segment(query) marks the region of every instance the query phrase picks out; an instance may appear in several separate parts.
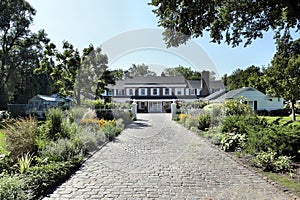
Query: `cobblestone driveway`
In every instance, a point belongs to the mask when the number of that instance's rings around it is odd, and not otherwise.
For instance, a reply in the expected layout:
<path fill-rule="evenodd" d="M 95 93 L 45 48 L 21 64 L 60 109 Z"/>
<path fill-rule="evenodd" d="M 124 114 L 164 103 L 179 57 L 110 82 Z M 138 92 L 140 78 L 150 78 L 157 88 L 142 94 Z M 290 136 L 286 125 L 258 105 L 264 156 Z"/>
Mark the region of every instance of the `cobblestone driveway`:
<path fill-rule="evenodd" d="M 204 140 L 170 120 L 171 116 L 168 114 L 138 114 L 139 121 L 131 125 L 113 142 L 109 143 L 85 162 L 81 170 L 80 170 L 65 183 L 58 188 L 51 196 L 45 199 L 152 199 L 273 199 L 288 199 L 291 197 L 277 189 L 249 170 L 233 160 L 226 154 L 214 148 Z"/>

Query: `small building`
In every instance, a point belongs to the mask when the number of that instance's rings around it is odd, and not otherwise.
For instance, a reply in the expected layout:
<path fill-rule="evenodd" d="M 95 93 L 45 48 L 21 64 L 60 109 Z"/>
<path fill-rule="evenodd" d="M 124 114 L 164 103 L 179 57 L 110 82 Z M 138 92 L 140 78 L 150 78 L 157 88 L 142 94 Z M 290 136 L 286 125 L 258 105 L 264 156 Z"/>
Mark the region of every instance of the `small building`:
<path fill-rule="evenodd" d="M 35 115 L 39 118 L 44 118 L 44 114 L 48 109 L 58 107 L 69 107 L 73 104 L 72 99 L 68 98 L 60 98 L 55 94 L 50 96 L 44 95 L 37 95 L 29 100 L 28 103 L 28 105 L 26 113 L 28 115 L 34 114 Z"/>
<path fill-rule="evenodd" d="M 267 111 L 283 109 L 284 107 L 284 99 L 282 98 L 269 96 L 251 87 L 245 87 L 230 91 L 220 96 L 213 94 L 207 97 L 205 99 L 211 103 L 222 103 L 226 101 L 227 100 L 236 99 L 240 100 L 242 97 L 245 98 L 245 103 L 251 107 L 253 111 L 262 110 L 267 110 Z M 221 92 L 218 94 L 222 94 Z M 216 97 L 218 98 L 213 98 Z"/>

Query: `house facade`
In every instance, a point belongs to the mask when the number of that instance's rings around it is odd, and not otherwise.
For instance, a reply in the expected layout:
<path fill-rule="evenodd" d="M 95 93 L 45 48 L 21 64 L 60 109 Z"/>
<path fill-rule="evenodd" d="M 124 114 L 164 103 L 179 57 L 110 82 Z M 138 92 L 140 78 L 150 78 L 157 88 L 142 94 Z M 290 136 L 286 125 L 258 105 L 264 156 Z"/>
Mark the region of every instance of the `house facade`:
<path fill-rule="evenodd" d="M 226 101 L 227 100 L 236 99 L 240 100 L 242 97 L 245 99 L 245 103 L 254 111 L 261 110 L 267 110 L 267 111 L 283 109 L 284 107 L 284 100 L 283 98 L 273 97 L 267 95 L 251 87 L 245 87 L 234 90 L 226 92 L 228 93 L 222 92 L 218 92 L 214 94 L 212 94 L 203 99 L 208 101 L 211 103 L 221 103 Z"/>
<path fill-rule="evenodd" d="M 188 102 L 196 101 L 202 99 L 206 96 L 216 91 L 225 90 L 224 84 L 220 81 L 209 81 L 209 73 L 202 73 L 202 80 L 187 80 L 182 76 L 170 76 L 140 77 L 128 78 L 124 80 L 117 81 L 115 85 L 110 85 L 109 90 L 106 95 L 112 97 L 114 102 L 125 102 L 129 103 L 133 101 L 136 101 L 138 105 L 138 112 L 170 112 L 172 100 Z M 213 89 L 208 86 L 211 84 L 215 86 Z"/>

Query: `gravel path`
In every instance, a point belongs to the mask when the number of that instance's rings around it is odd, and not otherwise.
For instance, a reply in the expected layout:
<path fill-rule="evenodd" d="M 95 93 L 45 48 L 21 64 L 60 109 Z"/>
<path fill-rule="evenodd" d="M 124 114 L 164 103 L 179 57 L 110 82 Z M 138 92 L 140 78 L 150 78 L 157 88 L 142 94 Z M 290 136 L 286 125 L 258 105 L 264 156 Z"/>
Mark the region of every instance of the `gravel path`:
<path fill-rule="evenodd" d="M 232 159 L 226 154 L 213 147 L 204 140 L 172 121 L 170 114 L 138 114 L 138 121 L 132 124 L 119 135 L 114 142 L 109 143 L 85 162 L 82 168 L 78 171 L 65 183 L 60 186 L 55 192 L 45 199 L 51 200 L 74 199 L 184 199 L 267 199 L 273 200 L 280 199 L 291 199 L 291 197 L 275 187 L 268 183 L 259 176 Z"/>

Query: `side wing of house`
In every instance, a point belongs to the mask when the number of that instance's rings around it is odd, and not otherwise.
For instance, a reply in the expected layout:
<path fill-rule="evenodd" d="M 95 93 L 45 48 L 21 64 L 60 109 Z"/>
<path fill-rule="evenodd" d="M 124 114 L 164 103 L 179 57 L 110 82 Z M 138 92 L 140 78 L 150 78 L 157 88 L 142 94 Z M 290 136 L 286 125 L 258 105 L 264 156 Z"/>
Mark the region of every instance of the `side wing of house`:
<path fill-rule="evenodd" d="M 253 88 L 246 88 L 246 89 L 233 96 L 233 98 L 237 98 L 238 99 L 242 96 L 246 98 L 246 102 L 252 109 L 253 110 L 269 110 L 267 111 L 274 110 L 283 109 L 284 104 L 282 98 L 272 97 L 270 97 L 259 91 Z"/>

